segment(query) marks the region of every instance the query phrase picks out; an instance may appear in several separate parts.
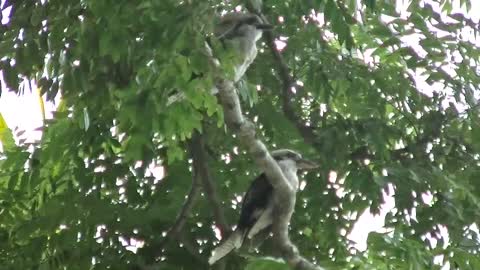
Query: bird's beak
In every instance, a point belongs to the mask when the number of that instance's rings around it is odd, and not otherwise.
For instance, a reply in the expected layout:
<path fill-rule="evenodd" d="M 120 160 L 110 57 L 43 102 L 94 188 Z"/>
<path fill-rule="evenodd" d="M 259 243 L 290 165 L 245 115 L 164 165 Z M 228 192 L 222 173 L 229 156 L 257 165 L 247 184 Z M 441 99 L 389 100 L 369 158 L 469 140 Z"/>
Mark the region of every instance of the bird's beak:
<path fill-rule="evenodd" d="M 271 31 L 273 28 L 274 27 L 270 24 L 269 24 L 257 23 L 259 24 L 255 24 L 255 26 L 258 30 L 267 31 Z"/>
<path fill-rule="evenodd" d="M 297 161 L 297 167 L 300 169 L 307 170 L 314 169 L 319 167 L 319 165 L 311 161 L 305 159 L 301 159 Z"/>

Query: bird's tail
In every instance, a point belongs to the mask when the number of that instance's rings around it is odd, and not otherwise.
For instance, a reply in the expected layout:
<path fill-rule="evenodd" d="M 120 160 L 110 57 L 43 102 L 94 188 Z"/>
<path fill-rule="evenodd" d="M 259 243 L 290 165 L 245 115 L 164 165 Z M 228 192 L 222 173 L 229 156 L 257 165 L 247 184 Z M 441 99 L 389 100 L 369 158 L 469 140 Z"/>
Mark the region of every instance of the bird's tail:
<path fill-rule="evenodd" d="M 239 249 L 242 245 L 245 234 L 246 233 L 241 230 L 238 229 L 232 233 L 226 240 L 212 251 L 212 254 L 207 262 L 211 265 L 225 256 L 229 253 L 234 249 Z"/>

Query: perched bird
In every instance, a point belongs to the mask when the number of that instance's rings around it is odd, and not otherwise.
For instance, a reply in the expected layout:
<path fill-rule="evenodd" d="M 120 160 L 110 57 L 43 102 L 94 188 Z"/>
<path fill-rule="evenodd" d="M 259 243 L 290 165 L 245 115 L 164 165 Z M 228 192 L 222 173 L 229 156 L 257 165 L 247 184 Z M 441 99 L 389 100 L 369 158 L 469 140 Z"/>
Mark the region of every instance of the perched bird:
<path fill-rule="evenodd" d="M 232 12 L 221 17 L 219 24 L 216 25 L 215 30 L 215 36 L 224 44 L 227 49 L 231 50 L 233 49 L 236 55 L 236 60 L 234 64 L 235 73 L 234 78 L 234 82 L 239 81 L 243 76 L 250 65 L 253 62 L 257 55 L 257 50 L 256 43 L 262 36 L 263 31 L 272 30 L 272 25 L 263 23 L 260 17 L 254 14 L 248 13 Z"/>
<path fill-rule="evenodd" d="M 256 43 L 261 37 L 263 32 L 272 29 L 272 25 L 263 23 L 261 19 L 257 15 L 249 13 L 232 12 L 226 14 L 220 18 L 219 23 L 215 26 L 214 33 L 215 37 L 220 40 L 226 50 L 232 53 L 234 57 L 233 61 L 234 71 L 233 81 L 238 82 L 243 76 L 248 68 L 257 56 L 257 50 Z M 184 98 L 184 93 L 176 91 L 168 97 L 167 106 Z M 192 80 L 204 76 L 201 74 L 192 74 Z M 211 91 L 212 94 L 217 94 L 218 90 L 215 86 Z M 206 47 L 210 54 L 212 54 L 210 46 L 207 42 Z"/>
<path fill-rule="evenodd" d="M 264 172 L 253 181 L 245 195 L 243 201 L 239 220 L 235 229 L 229 237 L 221 244 L 213 250 L 208 262 L 212 264 L 225 256 L 234 249 L 237 249 L 241 247 L 245 238 L 252 239 L 257 233 L 271 225 L 273 220 L 274 196 L 275 190 L 268 180 Z M 271 152 L 272 157 L 276 160 L 286 178 L 295 189 L 298 189 L 299 183 L 297 171 L 302 169 L 306 170 L 318 167 L 316 164 L 303 158 L 301 154 L 289 149 L 279 149 Z"/>

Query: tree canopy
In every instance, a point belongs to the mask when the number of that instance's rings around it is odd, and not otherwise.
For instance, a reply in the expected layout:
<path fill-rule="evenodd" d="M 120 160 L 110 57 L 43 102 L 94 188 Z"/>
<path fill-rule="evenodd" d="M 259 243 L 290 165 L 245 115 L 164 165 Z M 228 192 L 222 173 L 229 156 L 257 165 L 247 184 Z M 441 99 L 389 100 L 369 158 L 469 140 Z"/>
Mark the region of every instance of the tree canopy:
<path fill-rule="evenodd" d="M 224 237 L 238 218 L 240 198 L 259 170 L 252 156 L 225 123 L 226 113 L 218 98 L 209 92 L 216 80 L 204 48 L 206 39 L 211 39 L 217 16 L 235 10 L 258 12 L 276 27 L 259 41 L 260 52 L 244 78 L 236 85 L 244 114 L 255 123 L 257 136 L 269 149 L 291 148 L 318 162 L 321 167 L 304 175 L 290 226 L 290 238 L 304 258 L 327 269 L 480 269 L 480 122 L 478 100 L 480 79 L 477 66 L 480 60 L 478 19 L 473 19 L 472 0 L 419 1 L 331 0 L 303 1 L 179 1 L 75 0 L 6 1 L 1 6 L 4 24 L 0 25 L 0 62 L 3 90 L 22 94 L 28 81 L 37 86 L 47 101 L 62 98 L 53 118 L 45 120 L 40 141 L 27 144 L 20 134 L 11 134 L 0 116 L 0 139 L 4 147 L 0 158 L 0 269 L 209 269 L 207 260 L 221 233 Z M 260 270 L 265 269 L 290 269 L 269 238 L 255 251 L 243 250 L 230 256 L 212 268 Z M 387 197 L 393 197 L 396 206 L 385 216 L 385 233 L 370 232 L 366 250 L 360 250 L 348 237 L 361 214 L 366 210 L 378 215 Z M 185 97 L 169 105 L 169 96 L 180 91 Z M 192 74 L 203 75 L 192 80 Z"/>

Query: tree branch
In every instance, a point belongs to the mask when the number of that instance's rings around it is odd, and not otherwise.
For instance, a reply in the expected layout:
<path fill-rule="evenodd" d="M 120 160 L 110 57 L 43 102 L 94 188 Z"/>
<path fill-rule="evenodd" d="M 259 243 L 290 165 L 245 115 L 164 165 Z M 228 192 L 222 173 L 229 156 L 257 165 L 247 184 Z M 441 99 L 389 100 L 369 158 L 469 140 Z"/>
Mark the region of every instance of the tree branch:
<path fill-rule="evenodd" d="M 167 233 L 161 245 L 162 248 L 170 239 L 177 239 L 180 234 L 193 207 L 198 197 L 201 183 L 214 209 L 214 214 L 217 225 L 223 233 L 224 230 L 228 231 L 229 226 L 227 224 L 220 201 L 218 198 L 215 187 L 213 184 L 207 162 L 207 155 L 205 151 L 205 144 L 202 135 L 196 131 L 192 137 L 192 138 L 188 143 L 189 150 L 191 154 L 193 167 L 192 185 L 186 200 L 175 221 Z"/>
<path fill-rule="evenodd" d="M 273 226 L 273 239 L 277 244 L 280 252 L 287 263 L 294 269 L 307 270 L 322 270 L 324 269 L 309 262 L 299 254 L 298 250 L 294 244 L 289 240 L 288 233 L 288 227 L 294 208 L 296 195 L 296 191 L 289 183 L 283 174 L 281 169 L 269 153 L 263 142 L 256 137 L 256 130 L 254 125 L 242 115 L 239 99 L 232 81 L 226 80 L 218 75 L 222 73 L 218 63 L 209 53 L 210 63 L 213 65 L 216 76 L 214 81 L 216 86 L 219 91 L 220 102 L 224 111 L 226 125 L 237 135 L 239 140 L 249 151 L 259 169 L 265 173 L 270 183 L 275 188 L 274 198 L 275 202 Z"/>
<path fill-rule="evenodd" d="M 198 198 L 200 189 L 200 184 L 202 185 L 212 206 L 217 226 L 218 226 L 222 233 L 228 233 L 230 229 L 226 221 L 224 213 L 209 171 L 207 160 L 207 155 L 203 135 L 198 132 L 194 132 L 192 139 L 188 141 L 188 146 L 192 159 L 193 170 L 192 175 L 192 185 L 186 200 L 175 221 L 168 231 L 165 237 L 158 247 L 160 254 L 156 257 L 160 257 L 164 246 L 172 239 L 175 239 L 183 243 L 184 248 L 194 257 L 202 263 L 206 263 L 196 249 L 182 233 L 183 228 L 194 205 Z M 155 263 L 148 266 L 142 266 L 142 268 L 147 270 L 156 269 L 159 263 Z"/>
<path fill-rule="evenodd" d="M 192 184 L 190 190 L 184 203 L 179 213 L 176 218 L 174 223 L 167 232 L 165 236 L 159 244 L 152 247 L 155 251 L 155 260 L 158 260 L 163 254 L 164 248 L 169 241 L 173 239 L 179 240 L 183 237 L 181 233 L 190 213 L 192 210 L 197 200 L 200 193 L 200 184 L 199 175 L 194 172 L 192 178 Z M 163 262 L 158 261 L 148 265 L 137 265 L 143 270 L 152 270 L 159 269 L 160 264 Z M 205 261 L 198 253 L 191 250 L 184 243 L 184 247 L 197 259 L 201 262 L 205 263 Z"/>
<path fill-rule="evenodd" d="M 192 155 L 193 163 L 193 169 L 195 173 L 199 176 L 201 182 L 207 198 L 213 211 L 213 214 L 215 219 L 216 225 L 221 231 L 223 235 L 230 233 L 230 227 L 226 221 L 225 215 L 223 210 L 221 201 L 218 197 L 216 188 L 213 182 L 210 171 L 208 165 L 208 155 L 206 151 L 205 144 L 204 135 L 196 131 L 193 135 L 191 140 L 189 143 L 189 147 Z"/>
<path fill-rule="evenodd" d="M 275 64 L 274 68 L 281 82 L 282 88 L 282 110 L 287 119 L 293 123 L 304 139 L 308 144 L 314 145 L 317 137 L 312 127 L 304 125 L 302 119 L 296 114 L 292 103 L 293 97 L 292 88 L 298 86 L 295 80 L 291 74 L 289 68 L 280 52 L 277 48 L 275 42 L 275 37 L 272 31 L 264 31 L 263 37 L 268 47 L 272 54 Z M 247 9 L 251 12 L 257 14 L 267 25 L 269 22 L 265 16 L 260 12 L 252 7 L 247 5 Z"/>
<path fill-rule="evenodd" d="M 200 183 L 199 178 L 200 176 L 194 172 L 192 179 L 192 185 L 186 200 L 175 221 L 168 231 L 165 237 L 159 246 L 160 250 L 164 247 L 166 243 L 172 239 L 178 239 L 179 236 L 194 205 L 198 197 L 200 189 Z"/>

